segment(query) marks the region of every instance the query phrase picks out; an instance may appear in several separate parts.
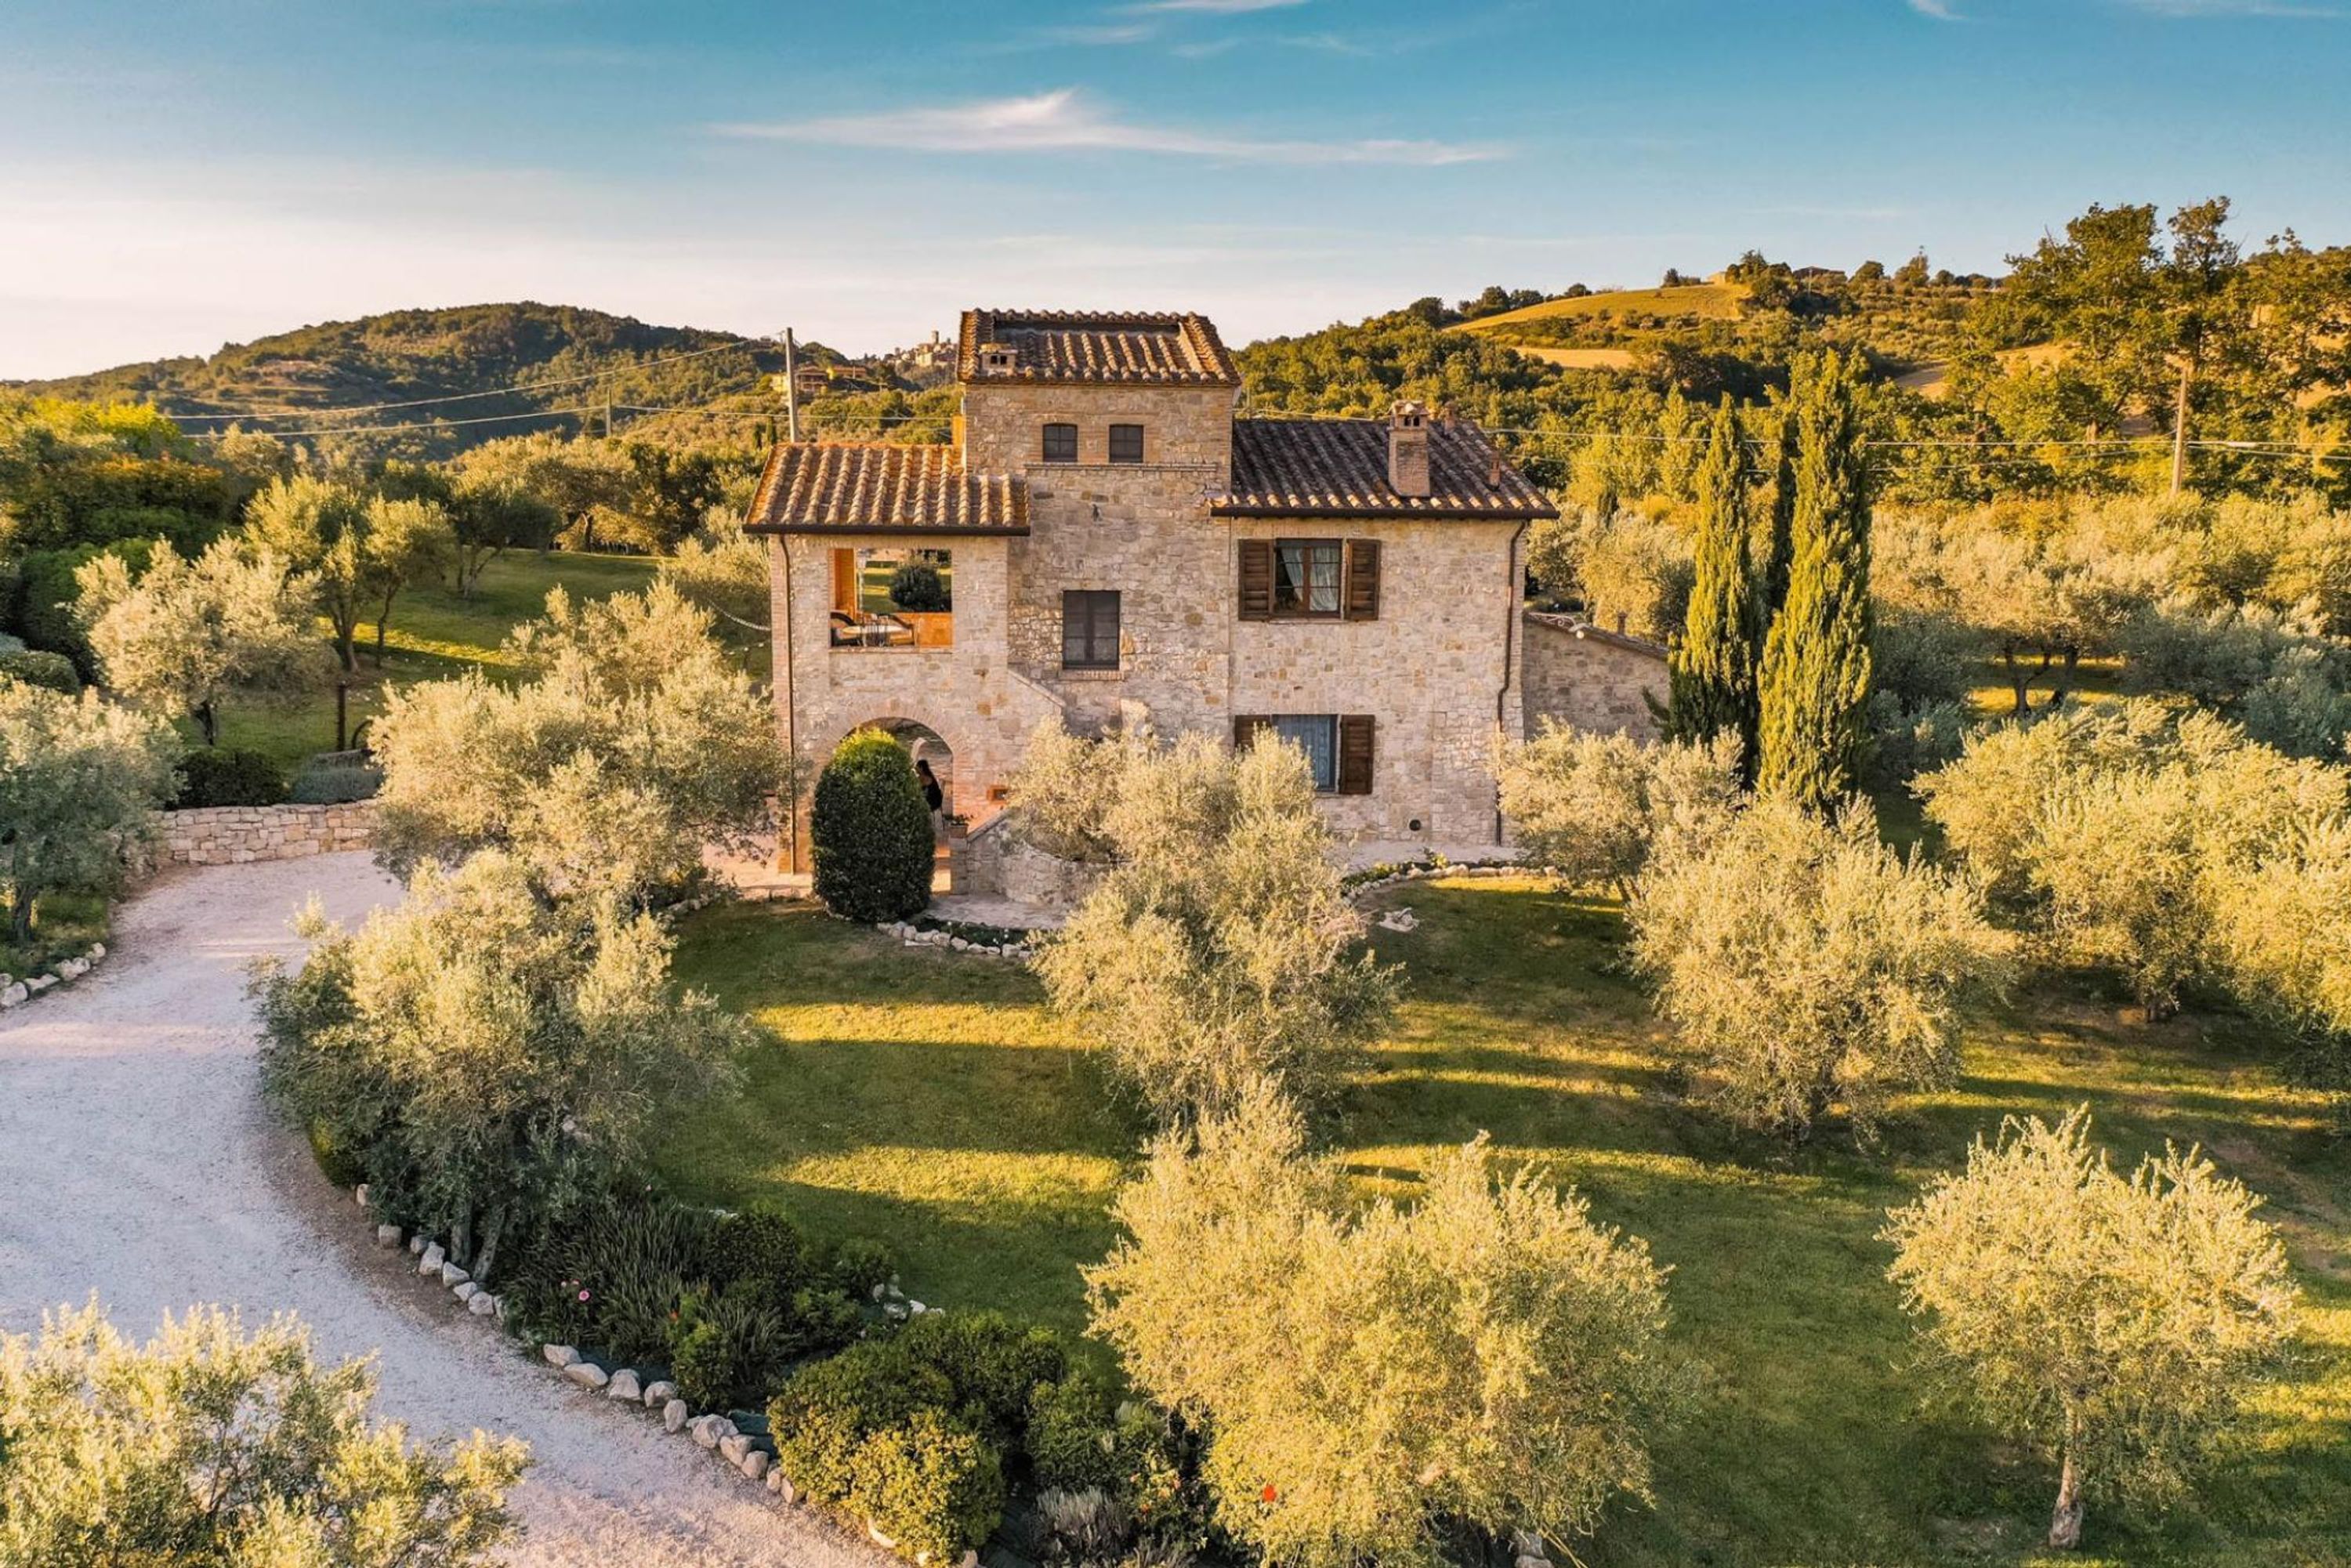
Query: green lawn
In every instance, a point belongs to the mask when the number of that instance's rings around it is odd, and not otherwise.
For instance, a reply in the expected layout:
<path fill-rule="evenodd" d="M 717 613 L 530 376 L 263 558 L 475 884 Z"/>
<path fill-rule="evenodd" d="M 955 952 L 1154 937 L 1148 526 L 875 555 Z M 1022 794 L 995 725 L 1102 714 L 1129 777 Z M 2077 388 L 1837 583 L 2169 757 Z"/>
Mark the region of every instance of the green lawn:
<path fill-rule="evenodd" d="M 410 588 L 394 603 L 381 671 L 373 655 L 374 623 L 360 623 L 360 670 L 350 676 L 349 727 L 352 730 L 381 709 L 383 690 L 413 682 L 448 677 L 477 665 L 497 673 L 499 646 L 515 624 L 541 613 L 547 591 L 559 583 L 580 601 L 640 589 L 649 583 L 658 563 L 647 557 L 555 552 L 544 558 L 528 551 L 509 553 L 487 565 L 470 601 L 441 587 Z M 289 774 L 308 757 L 336 746 L 336 693 L 331 685 L 292 704 L 230 706 L 220 716 L 220 745 L 259 750 L 277 760 Z M 192 722 L 183 727 L 193 744 L 198 739 Z"/>
<path fill-rule="evenodd" d="M 1339 1146 L 1367 1190 L 1408 1195 L 1433 1152 L 1488 1130 L 1500 1154 L 1583 1188 L 1599 1218 L 1646 1237 L 1672 1272 L 1676 1334 L 1701 1392 L 1691 1418 L 1660 1442 L 1657 1509 L 1620 1508 L 1583 1557 L 1589 1564 L 2020 1563 L 2044 1528 L 2052 1478 L 2030 1459 L 1920 1402 L 1877 1228 L 1882 1213 L 2005 1114 L 2093 1104 L 2101 1137 L 2127 1159 L 2168 1139 L 2204 1143 L 2227 1169 L 2269 1197 L 2306 1288 L 2309 1355 L 2263 1410 L 2253 1452 L 2211 1486 L 2201 1510 L 2149 1531 L 2094 1511 L 2089 1563 L 2318 1564 L 2351 1561 L 2351 1148 L 2327 1138 L 2325 1106 L 2270 1071 L 2267 1040 L 2234 1016 L 2190 1014 L 2155 1028 L 2122 1022 L 2119 999 L 2087 979 L 2045 984 L 1977 1026 L 1962 1086 L 1914 1103 L 1870 1155 L 1834 1134 L 1802 1153 L 1727 1132 L 1676 1103 L 1648 1047 L 1653 1029 L 1639 992 L 1614 966 L 1621 924 L 1614 907 L 1514 879 L 1415 885 L 1382 895 L 1420 913 L 1417 932 L 1377 935 L 1382 953 L 1408 966 L 1401 1026 L 1359 1083 Z M 993 1306 L 1081 1326 L 1080 1267 L 1113 1241 L 1103 1203 L 1131 1162 L 1139 1128 L 1112 1106 L 1096 1068 L 1045 1014 L 1034 979 L 1001 963 L 899 945 L 801 908 L 738 905 L 708 911 L 686 926 L 680 972 L 772 1030 L 742 1092 L 676 1124 L 659 1163 L 682 1195 L 717 1203 L 780 1197 L 825 1233 L 881 1235 L 900 1249 L 908 1291 L 948 1306 Z"/>

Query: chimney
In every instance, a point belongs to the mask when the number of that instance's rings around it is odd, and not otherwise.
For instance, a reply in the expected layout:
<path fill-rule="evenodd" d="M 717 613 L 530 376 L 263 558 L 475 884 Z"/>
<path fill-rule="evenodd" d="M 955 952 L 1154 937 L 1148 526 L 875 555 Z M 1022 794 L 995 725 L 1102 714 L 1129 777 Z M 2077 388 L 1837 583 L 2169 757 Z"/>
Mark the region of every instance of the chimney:
<path fill-rule="evenodd" d="M 998 341 L 991 341 L 981 345 L 980 357 L 984 368 L 990 371 L 1010 371 L 1018 367 L 1019 354 L 1017 345 Z"/>
<path fill-rule="evenodd" d="M 1428 413 L 1424 403 L 1410 400 L 1397 402 L 1393 407 L 1388 439 L 1388 473 L 1390 487 L 1401 497 L 1424 498 L 1431 495 Z"/>

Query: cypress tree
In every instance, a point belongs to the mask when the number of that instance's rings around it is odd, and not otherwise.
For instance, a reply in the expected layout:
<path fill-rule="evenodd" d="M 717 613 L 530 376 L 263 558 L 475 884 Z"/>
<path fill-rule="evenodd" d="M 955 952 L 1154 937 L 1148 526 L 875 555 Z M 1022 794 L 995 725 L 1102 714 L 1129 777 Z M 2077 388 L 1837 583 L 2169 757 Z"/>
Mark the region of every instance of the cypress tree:
<path fill-rule="evenodd" d="M 1865 711 L 1872 677 L 1869 538 L 1870 515 L 1854 365 L 1833 352 L 1800 364 L 1792 402 L 1796 432 L 1788 587 L 1785 601 L 1768 632 L 1761 675 L 1760 789 L 1786 795 L 1813 810 L 1825 810 L 1855 785 L 1867 741 Z"/>
<path fill-rule="evenodd" d="M 1669 695 L 1666 728 L 1670 739 L 1703 741 L 1729 729 L 1742 741 L 1744 770 L 1753 770 L 1756 737 L 1756 672 L 1762 637 L 1761 589 L 1748 518 L 1743 460 L 1736 413 L 1726 397 L 1714 414 L 1708 445 L 1695 479 L 1699 512 L 1695 548 L 1695 572 L 1685 627 L 1668 654 Z"/>

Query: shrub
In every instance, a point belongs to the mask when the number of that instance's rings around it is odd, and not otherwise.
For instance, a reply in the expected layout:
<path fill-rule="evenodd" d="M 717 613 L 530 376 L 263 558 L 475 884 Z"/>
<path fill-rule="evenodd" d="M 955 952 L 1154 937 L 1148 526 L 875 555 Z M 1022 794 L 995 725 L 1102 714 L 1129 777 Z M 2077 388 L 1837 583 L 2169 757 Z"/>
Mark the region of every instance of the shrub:
<path fill-rule="evenodd" d="M 937 1410 L 917 1411 L 903 1423 L 871 1434 L 853 1455 L 851 1505 L 894 1541 L 902 1555 L 929 1563 L 946 1563 L 985 1542 L 1001 1518 L 1005 1490 L 998 1452 L 975 1432 Z"/>
<path fill-rule="evenodd" d="M 1170 1125 L 1229 1106 L 1259 1079 L 1271 1079 L 1318 1106 L 1333 1101 L 1355 1056 L 1384 1030 L 1395 1006 L 1395 972 L 1357 948 L 1363 921 L 1343 893 L 1303 756 L 1295 746 L 1263 739 L 1238 757 L 1196 733 L 1129 762 L 1121 796 L 1105 824 L 1120 861 L 1045 949 L 1037 963 L 1055 1009 L 1098 1041 L 1156 1119 Z"/>
<path fill-rule="evenodd" d="M 1884 1235 L 1898 1250 L 1889 1275 L 1900 1285 L 1935 1364 L 2006 1437 L 2023 1438 L 2056 1458 L 2061 1472 L 2049 1545 L 2067 1549 L 2077 1544 L 2085 1497 L 2168 1499 L 2182 1490 L 2189 1470 L 2232 1430 L 2290 1335 L 2296 1293 L 2277 1233 L 2254 1216 L 2260 1200 L 2198 1155 L 2171 1148 L 2124 1179 L 2088 1142 L 2088 1117 L 2078 1110 L 2054 1128 L 2037 1119 L 2004 1121 L 1996 1146 L 1976 1140 L 1964 1174 L 1941 1178 L 1915 1203 L 1892 1212 Z"/>
<path fill-rule="evenodd" d="M 1719 831 L 1740 798 L 1738 741 L 1727 733 L 1708 743 L 1645 744 L 1627 736 L 1590 733 L 1548 723 L 1536 738 L 1502 747 L 1499 768 L 1501 806 L 1528 860 L 1578 887 L 1606 883 L 1624 894 L 1656 845 L 1678 836 L 1708 837 Z"/>
<path fill-rule="evenodd" d="M 787 1321 L 787 1354 L 797 1357 L 827 1354 L 855 1342 L 863 1328 L 863 1318 L 858 1303 L 841 1289 L 825 1285 L 806 1287 L 792 1293 Z"/>
<path fill-rule="evenodd" d="M 1056 1381 L 1042 1383 L 1032 1389 L 1028 1409 L 1025 1444 L 1038 1487 L 1074 1493 L 1092 1490 L 1116 1491 L 1124 1475 L 1120 1450 L 1116 1390 L 1096 1372 L 1080 1366 Z"/>
<path fill-rule="evenodd" d="M 909 918 L 929 904 L 936 849 L 928 810 L 905 747 L 882 731 L 866 729 L 843 739 L 820 776 L 815 789 L 810 822 L 815 894 L 837 915 L 870 924 Z"/>
<path fill-rule="evenodd" d="M 95 1305 L 46 1315 L 37 1338 L 0 1335 L 0 1562 L 11 1564 L 434 1564 L 444 1568 L 484 1563 L 518 1531 L 507 1500 L 529 1459 L 524 1445 L 479 1434 L 454 1446 L 413 1445 L 401 1427 L 370 1421 L 374 1376 L 367 1360 L 317 1365 L 306 1330 L 282 1316 L 248 1334 L 234 1314 L 208 1307 L 170 1318 L 144 1347 L 125 1343 Z"/>
<path fill-rule="evenodd" d="M 382 780 L 382 771 L 371 763 L 357 758 L 346 759 L 321 756 L 307 760 L 288 787 L 287 800 L 297 803 L 322 805 L 345 804 L 371 799 L 378 793 Z"/>
<path fill-rule="evenodd" d="M 81 677 L 72 660 L 60 653 L 20 649 L 14 652 L 0 653 L 0 676 L 50 689 L 68 695 L 78 695 L 82 686 Z"/>
<path fill-rule="evenodd" d="M 713 1227 L 707 1241 L 707 1271 L 713 1282 L 724 1287 L 740 1282 L 762 1282 L 785 1298 L 803 1284 L 813 1271 L 813 1249 L 802 1227 L 778 1206 L 764 1200 L 745 1210 L 719 1217 Z"/>
<path fill-rule="evenodd" d="M 118 884 L 131 859 L 153 833 L 153 806 L 170 789 L 177 740 L 162 722 L 86 692 L 78 697 L 16 681 L 0 681 L 0 835 L 6 842 L 0 862 L 0 888 L 9 899 L 9 937 L 20 946 L 29 942 L 36 905 L 45 895 L 66 889 L 106 892 Z"/>
<path fill-rule="evenodd" d="M 182 783 L 173 802 L 175 809 L 236 806 L 248 807 L 275 805 L 287 798 L 285 779 L 274 759 L 252 750 L 206 747 L 191 750 L 181 760 Z"/>
<path fill-rule="evenodd" d="M 789 1356 L 789 1324 L 771 1287 L 760 1282 L 742 1281 L 713 1294 L 690 1292 L 680 1311 L 671 1357 L 674 1376 L 683 1396 L 697 1410 L 725 1410 L 759 1405 L 771 1394 Z"/>
<path fill-rule="evenodd" d="M 1104 1263 L 1087 1271 L 1093 1332 L 1114 1346 L 1139 1387 L 1208 1432 L 1205 1471 L 1223 1528 L 1272 1562 L 1315 1567 L 1431 1561 L 1447 1520 L 1499 1533 L 1523 1526 L 1559 1539 L 1593 1527 L 1616 1492 L 1647 1495 L 1647 1428 L 1669 1406 L 1674 1384 L 1663 1359 L 1664 1280 L 1643 1244 L 1593 1222 L 1580 1197 L 1489 1172 L 1482 1140 L 1437 1162 L 1416 1209 L 1357 1203 L 1338 1164 L 1303 1159 L 1304 1123 L 1279 1096 L 1259 1091 L 1232 1116 L 1155 1144 L 1145 1175 L 1119 1193 L 1114 1214 L 1128 1234 Z"/>
<path fill-rule="evenodd" d="M 927 1313 L 910 1322 L 897 1338 L 905 1352 L 945 1375 L 953 1387 L 959 1413 L 974 1428 L 1002 1443 L 1016 1439 L 1023 1427 L 1033 1388 L 1061 1377 L 1068 1368 L 1067 1352 L 1060 1337 L 1047 1327 L 1018 1325 L 998 1312 Z"/>
<path fill-rule="evenodd" d="M 1148 757 L 1147 741 L 1132 732 L 1093 740 L 1071 734 L 1058 719 L 1046 719 L 1033 731 L 1010 784 L 1009 806 L 1019 837 L 1047 853 L 1079 862 L 1104 864 L 1116 857 L 1116 846 L 1108 834 L 1108 819 L 1119 798 L 1126 765 L 1138 756 Z"/>
<path fill-rule="evenodd" d="M 943 577 L 935 567 L 926 562 L 910 561 L 897 568 L 890 580 L 889 596 L 893 603 L 904 610 L 918 612 L 946 612 L 950 607 L 949 591 Z"/>
<path fill-rule="evenodd" d="M 869 1298 L 874 1288 L 887 1283 L 894 1275 L 896 1267 L 893 1254 L 887 1245 L 871 1238 L 850 1238 L 835 1243 L 828 1251 L 825 1265 L 826 1276 L 841 1290 L 855 1298 Z"/>
<path fill-rule="evenodd" d="M 1897 854 L 1880 841 L 1874 815 L 1861 801 L 1831 823 L 1782 799 L 1765 799 L 1742 814 L 1711 845 L 1659 857 L 1644 874 L 1628 910 L 1634 963 L 1655 986 L 1657 1012 L 1674 1026 L 1673 1047 L 1707 1075 L 1706 1096 L 1737 1124 L 1802 1139 L 1834 1103 L 1865 1133 L 1895 1092 L 1947 1083 L 1956 1078 L 1962 1003 L 2005 984 L 2008 943 L 1982 919 L 1975 890 L 1960 878 Z"/>
<path fill-rule="evenodd" d="M 317 1165 L 330 1185 L 344 1189 L 354 1187 L 367 1179 L 368 1171 L 362 1152 L 350 1148 L 339 1142 L 334 1129 L 323 1121 L 313 1121 L 307 1129 L 306 1135 Z"/>
<path fill-rule="evenodd" d="M 768 1404 L 769 1423 L 778 1448 L 778 1464 L 799 1489 L 820 1502 L 839 1503 L 851 1496 L 855 1456 L 870 1435 L 904 1423 L 921 1410 L 944 1411 L 954 1405 L 954 1388 L 944 1375 L 910 1355 L 894 1341 L 868 1341 L 795 1373 Z"/>

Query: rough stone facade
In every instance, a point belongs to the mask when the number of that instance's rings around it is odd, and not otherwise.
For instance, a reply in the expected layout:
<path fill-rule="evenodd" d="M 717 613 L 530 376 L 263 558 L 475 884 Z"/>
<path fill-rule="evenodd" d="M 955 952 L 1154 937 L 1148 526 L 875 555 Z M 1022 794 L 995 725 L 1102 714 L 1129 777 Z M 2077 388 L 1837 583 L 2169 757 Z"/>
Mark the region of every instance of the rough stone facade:
<path fill-rule="evenodd" d="M 1107 868 L 1059 858 L 1015 839 L 1001 845 L 996 891 L 1017 903 L 1048 910 L 1074 910 L 1100 883 Z"/>
<path fill-rule="evenodd" d="M 1647 699 L 1663 704 L 1669 691 L 1664 646 L 1577 622 L 1568 617 L 1531 612 L 1524 615 L 1524 728 L 1530 736 L 1546 720 L 1593 732 L 1627 734 L 1642 739 L 1655 739 L 1659 730 Z"/>
<path fill-rule="evenodd" d="M 191 809 L 164 813 L 162 818 L 162 852 L 158 858 L 162 864 L 214 865 L 301 858 L 317 854 L 370 848 L 377 812 L 373 801 L 329 805 L 286 804 L 266 807 L 221 807 Z"/>
<path fill-rule="evenodd" d="M 1146 719 L 1158 732 L 1232 736 L 1235 716 L 1364 715 L 1374 719 L 1371 792 L 1324 797 L 1333 828 L 1362 838 L 1468 844 L 1496 842 L 1500 831 L 1492 765 L 1495 737 L 1523 734 L 1520 604 L 1524 516 L 1220 516 L 1215 507 L 1233 483 L 1235 386 L 966 380 L 956 433 L 967 473 L 1012 476 L 1024 489 L 1027 532 L 1009 536 L 884 531 L 880 526 L 778 528 L 771 541 L 778 714 L 785 744 L 813 768 L 851 729 L 889 720 L 930 730 L 953 752 L 949 808 L 978 829 L 998 811 L 1029 733 L 1050 718 L 1082 734 Z M 833 647 L 831 549 L 895 548 L 952 550 L 952 647 Z M 1380 544 L 1378 614 L 1370 619 L 1244 620 L 1240 612 L 1240 545 L 1244 539 L 1374 539 Z M 1120 594 L 1118 669 L 1063 669 L 1063 592 L 1113 589 Z M 1142 462 L 1110 462 L 1111 425 L 1143 426 Z M 1076 462 L 1044 462 L 1044 426 L 1076 426 Z"/>

